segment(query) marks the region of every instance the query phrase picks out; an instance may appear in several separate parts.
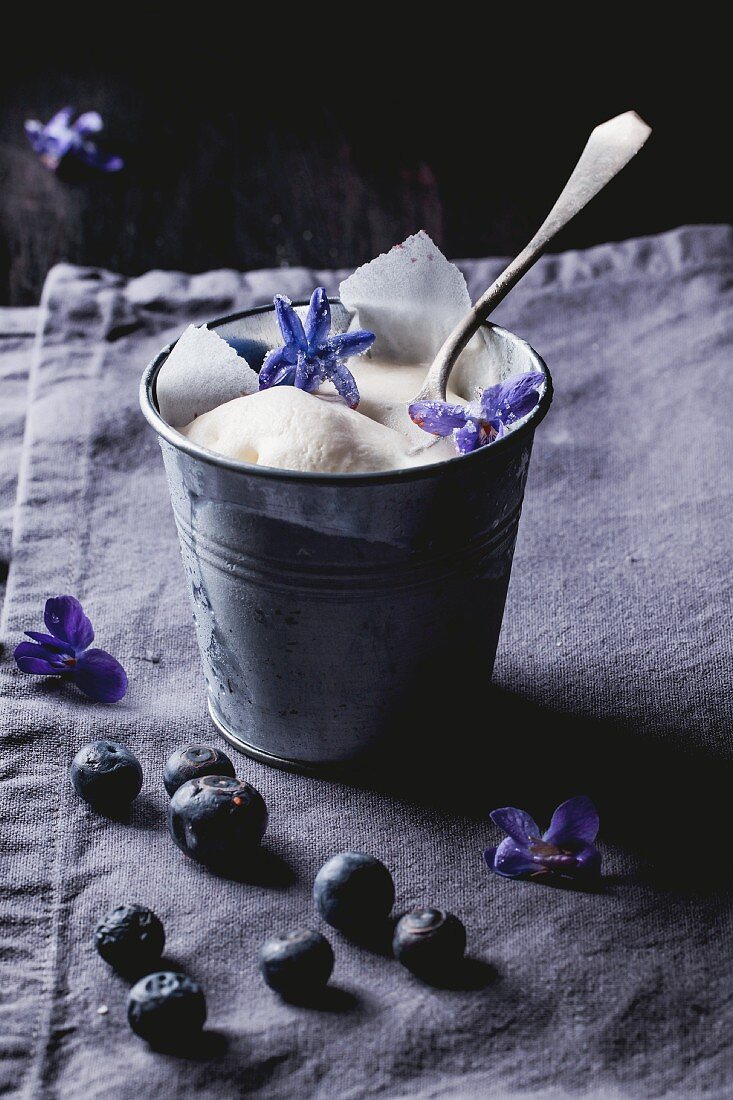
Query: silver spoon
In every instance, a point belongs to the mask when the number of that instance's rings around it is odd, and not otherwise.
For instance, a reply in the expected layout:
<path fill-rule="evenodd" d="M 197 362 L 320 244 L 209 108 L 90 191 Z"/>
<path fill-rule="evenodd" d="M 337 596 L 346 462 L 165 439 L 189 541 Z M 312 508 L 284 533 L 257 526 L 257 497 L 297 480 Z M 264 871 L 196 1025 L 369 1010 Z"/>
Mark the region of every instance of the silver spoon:
<path fill-rule="evenodd" d="M 598 126 L 593 130 L 571 176 L 544 222 L 529 243 L 509 265 L 449 335 L 433 360 L 423 386 L 413 401 L 445 401 L 449 375 L 460 354 L 489 315 L 540 257 L 558 232 L 596 195 L 616 176 L 642 147 L 652 130 L 636 112 L 630 110 Z M 431 446 L 438 440 L 431 440 L 424 446 Z"/>

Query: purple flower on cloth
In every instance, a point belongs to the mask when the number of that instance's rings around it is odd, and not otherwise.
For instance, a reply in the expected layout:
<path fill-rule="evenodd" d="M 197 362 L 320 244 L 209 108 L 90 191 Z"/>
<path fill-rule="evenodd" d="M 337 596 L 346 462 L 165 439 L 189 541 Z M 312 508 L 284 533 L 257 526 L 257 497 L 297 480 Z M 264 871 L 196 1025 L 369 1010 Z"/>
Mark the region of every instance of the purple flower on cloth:
<path fill-rule="evenodd" d="M 92 111 L 83 113 L 72 123 L 73 107 L 63 107 L 45 125 L 35 119 L 25 120 L 25 131 L 33 148 L 47 168 L 55 171 L 65 156 L 73 155 L 90 167 L 106 172 L 117 172 L 125 166 L 121 158 L 101 151 L 92 136 L 103 130 L 103 120 L 97 112 Z"/>
<path fill-rule="evenodd" d="M 568 799 L 558 807 L 553 815 L 549 829 L 543 835 L 531 816 L 523 810 L 507 807 L 494 810 L 489 817 L 509 835 L 496 847 L 486 848 L 484 858 L 490 870 L 504 877 L 517 878 L 544 876 L 555 876 L 566 879 L 589 880 L 600 874 L 601 856 L 594 844 L 599 828 L 599 817 L 594 805 L 586 795 Z"/>
<path fill-rule="evenodd" d="M 482 390 L 475 400 L 465 405 L 458 405 L 437 401 L 419 401 L 409 405 L 408 412 L 414 423 L 425 431 L 438 436 L 452 435 L 455 446 L 460 454 L 467 454 L 480 447 L 490 444 L 507 433 L 507 429 L 532 412 L 539 402 L 545 383 L 545 376 L 540 372 L 530 372 Z"/>
<path fill-rule="evenodd" d="M 125 671 L 116 659 L 102 649 L 88 649 L 94 638 L 94 630 L 79 601 L 71 596 L 60 596 L 47 599 L 43 618 L 49 634 L 32 631 L 24 632 L 34 641 L 21 643 L 15 648 L 14 657 L 20 671 L 36 675 L 60 676 L 72 681 L 83 693 L 98 701 L 109 703 L 119 701 L 127 692 L 128 680 Z"/>
<path fill-rule="evenodd" d="M 288 298 L 282 295 L 275 296 L 274 303 L 278 321 L 284 341 L 284 346 L 271 351 L 264 360 L 259 376 L 259 389 L 263 390 L 279 385 L 290 385 L 313 393 L 324 381 L 331 381 L 340 395 L 352 409 L 359 404 L 359 392 L 355 381 L 344 361 L 349 357 L 362 354 L 370 348 L 375 338 L 374 334 L 363 329 L 329 336 L 331 324 L 331 312 L 325 289 L 319 286 L 312 295 L 304 326 Z"/>

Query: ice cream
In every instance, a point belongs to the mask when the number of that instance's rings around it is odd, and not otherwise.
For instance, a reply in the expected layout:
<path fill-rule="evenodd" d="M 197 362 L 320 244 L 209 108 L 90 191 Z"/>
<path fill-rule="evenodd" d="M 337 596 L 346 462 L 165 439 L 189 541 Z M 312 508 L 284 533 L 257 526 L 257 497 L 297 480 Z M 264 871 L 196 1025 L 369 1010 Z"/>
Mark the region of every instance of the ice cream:
<path fill-rule="evenodd" d="M 271 387 L 255 392 L 257 375 L 237 351 L 213 331 L 189 329 L 164 364 L 158 380 L 158 398 L 163 416 L 191 441 L 228 458 L 269 467 L 323 473 L 370 472 L 432 464 L 455 456 L 455 449 L 448 437 L 434 442 L 409 419 L 408 405 L 420 389 L 432 359 L 447 335 L 470 308 L 471 302 L 463 274 L 439 252 L 427 235 L 421 232 L 359 269 L 339 286 L 339 296 L 348 313 L 341 312 L 341 331 L 348 325 L 346 337 L 335 330 L 334 342 L 371 335 L 356 331 L 367 327 L 377 336 L 366 355 L 353 352 L 347 363 L 359 390 L 358 408 L 351 408 L 334 390 L 341 380 L 327 373 L 308 392 L 293 381 L 298 337 L 306 312 L 295 313 L 285 299 L 276 300 L 278 311 L 286 301 L 285 325 L 277 314 L 286 344 L 279 351 L 273 346 L 263 365 L 261 382 L 280 371 Z M 462 405 L 474 398 L 477 387 L 487 387 L 501 380 L 483 339 L 479 335 L 465 349 L 451 378 L 456 391 L 448 393 L 448 401 Z M 315 348 L 310 361 L 317 371 L 331 345 L 325 335 L 323 348 Z M 320 307 L 329 313 L 324 291 L 320 290 Z M 293 340 L 294 355 L 288 358 L 288 333 Z"/>
<path fill-rule="evenodd" d="M 265 466 L 311 472 L 350 473 L 393 469 L 425 462 L 425 457 L 410 456 L 410 445 L 403 435 L 346 406 L 339 397 L 313 395 L 291 386 L 279 386 L 248 397 L 236 398 L 195 419 L 183 432 L 191 441 L 230 458 Z M 454 452 L 442 441 L 426 453 L 441 451 L 431 461 L 450 456 Z"/>

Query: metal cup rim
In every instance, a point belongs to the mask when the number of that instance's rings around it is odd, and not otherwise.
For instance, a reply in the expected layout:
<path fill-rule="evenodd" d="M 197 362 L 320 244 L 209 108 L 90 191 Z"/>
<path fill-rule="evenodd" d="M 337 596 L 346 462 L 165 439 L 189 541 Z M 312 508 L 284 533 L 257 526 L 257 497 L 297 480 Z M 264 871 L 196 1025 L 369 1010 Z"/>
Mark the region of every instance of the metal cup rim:
<path fill-rule="evenodd" d="M 282 481 L 313 484 L 372 485 L 395 481 L 409 481 L 438 476 L 448 468 L 455 469 L 457 463 L 498 461 L 508 446 L 514 445 L 532 432 L 545 417 L 553 398 L 553 385 L 550 372 L 542 357 L 525 341 L 510 331 L 490 322 L 485 322 L 485 327 L 493 329 L 524 350 L 535 363 L 536 369 L 545 374 L 546 386 L 539 404 L 519 428 L 489 446 L 480 448 L 466 455 L 459 455 L 428 465 L 381 471 L 349 473 L 295 471 L 253 464 L 219 455 L 189 440 L 164 420 L 157 409 L 155 398 L 155 384 L 158 373 L 177 341 L 172 342 L 161 349 L 144 370 L 139 387 L 140 406 L 144 417 L 159 437 L 178 450 L 208 465 L 251 476 Z M 231 313 L 205 323 L 211 329 L 250 316 L 274 311 L 274 305 L 265 305 Z M 308 306 L 308 299 L 294 302 L 295 306 Z M 340 300 L 332 296 L 329 300 L 334 305 Z"/>

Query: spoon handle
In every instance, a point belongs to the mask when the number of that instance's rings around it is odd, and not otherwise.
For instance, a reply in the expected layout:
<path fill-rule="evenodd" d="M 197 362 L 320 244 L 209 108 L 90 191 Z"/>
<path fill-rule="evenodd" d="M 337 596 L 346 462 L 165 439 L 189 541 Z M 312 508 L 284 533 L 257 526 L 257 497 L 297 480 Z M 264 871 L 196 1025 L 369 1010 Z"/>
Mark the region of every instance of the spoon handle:
<path fill-rule="evenodd" d="M 445 400 L 448 378 L 457 358 L 488 316 L 543 253 L 558 232 L 597 194 L 616 176 L 642 147 L 652 130 L 636 112 L 630 110 L 598 126 L 592 131 L 585 147 L 567 183 L 547 217 L 532 239 L 489 288 L 445 340 L 430 368 L 423 388 L 415 400 Z"/>

